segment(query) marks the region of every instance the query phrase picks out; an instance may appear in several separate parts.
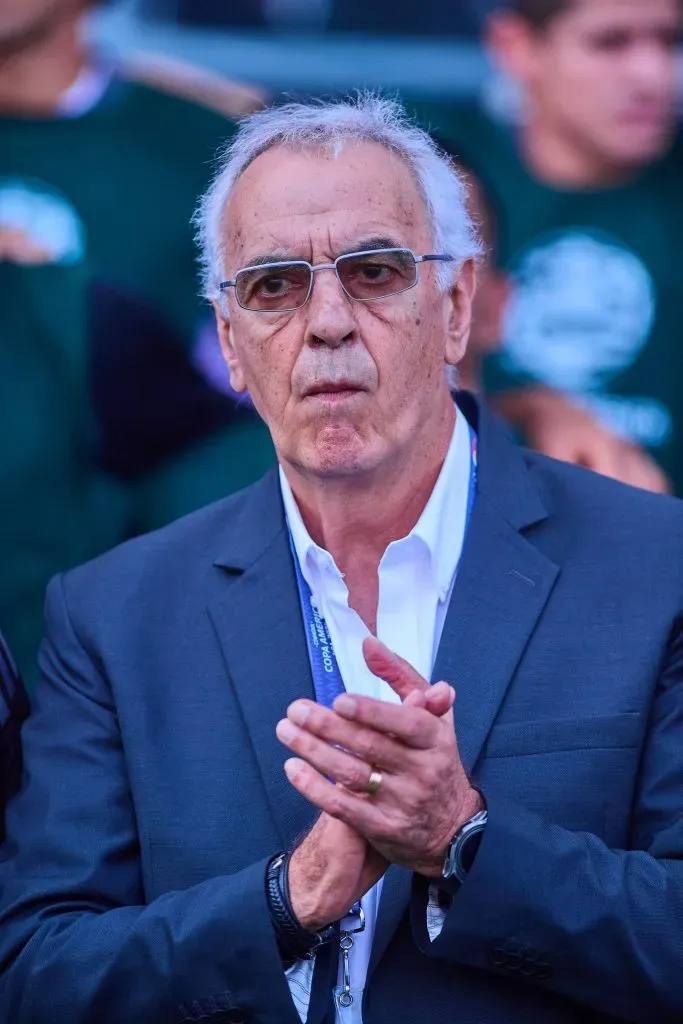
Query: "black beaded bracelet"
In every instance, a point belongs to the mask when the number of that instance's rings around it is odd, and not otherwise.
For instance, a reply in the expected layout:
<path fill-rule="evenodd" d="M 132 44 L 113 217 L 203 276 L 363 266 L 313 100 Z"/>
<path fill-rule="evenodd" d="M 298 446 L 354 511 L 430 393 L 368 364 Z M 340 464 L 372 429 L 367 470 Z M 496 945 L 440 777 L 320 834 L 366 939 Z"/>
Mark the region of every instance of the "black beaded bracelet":
<path fill-rule="evenodd" d="M 289 965 L 298 960 L 310 958 L 318 947 L 332 938 L 335 929 L 333 924 L 318 932 L 313 932 L 305 928 L 297 919 L 291 906 L 288 883 L 288 870 L 291 853 L 280 853 L 271 859 L 266 868 L 266 893 L 268 905 L 279 951 L 284 964 Z"/>

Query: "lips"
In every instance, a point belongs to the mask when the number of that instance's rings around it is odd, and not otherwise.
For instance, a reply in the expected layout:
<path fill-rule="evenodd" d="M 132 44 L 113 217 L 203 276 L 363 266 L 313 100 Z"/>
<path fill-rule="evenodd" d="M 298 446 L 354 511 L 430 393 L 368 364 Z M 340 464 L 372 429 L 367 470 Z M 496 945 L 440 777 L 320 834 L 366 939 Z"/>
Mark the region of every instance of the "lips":
<path fill-rule="evenodd" d="M 325 395 L 338 395 L 359 392 L 365 389 L 350 381 L 339 380 L 337 381 L 326 381 L 318 382 L 307 389 L 304 393 L 304 398 Z"/>

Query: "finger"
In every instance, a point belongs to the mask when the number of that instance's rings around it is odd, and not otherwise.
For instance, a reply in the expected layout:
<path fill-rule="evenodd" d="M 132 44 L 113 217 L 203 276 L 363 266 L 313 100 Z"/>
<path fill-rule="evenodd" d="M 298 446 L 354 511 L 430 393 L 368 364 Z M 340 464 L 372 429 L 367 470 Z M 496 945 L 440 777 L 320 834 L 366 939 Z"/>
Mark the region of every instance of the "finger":
<path fill-rule="evenodd" d="M 427 706 L 428 691 L 421 691 L 415 690 L 410 692 L 404 700 L 403 705 L 407 707 L 426 708 Z"/>
<path fill-rule="evenodd" d="M 439 682 L 430 687 L 429 691 L 424 695 L 425 707 L 432 714 L 438 717 L 444 716 L 452 709 L 455 699 L 455 690 L 445 682 Z"/>
<path fill-rule="evenodd" d="M 276 725 L 276 734 L 279 740 L 294 753 L 298 755 L 329 779 L 333 780 L 356 792 L 367 792 L 367 787 L 373 768 L 363 760 L 320 739 L 310 732 L 295 725 L 288 719 L 283 719 Z"/>
<path fill-rule="evenodd" d="M 439 719 L 425 709 L 392 704 L 357 695 L 341 694 L 334 702 L 333 709 L 341 717 L 358 724 L 367 726 L 376 732 L 387 734 L 396 738 L 409 747 L 417 749 L 429 749 L 438 742 L 441 723 Z"/>
<path fill-rule="evenodd" d="M 403 701 L 414 690 L 423 691 L 427 690 L 430 684 L 405 660 L 387 648 L 378 638 L 372 636 L 365 639 L 362 646 L 364 658 L 368 667 L 372 673 L 387 682 Z"/>
<path fill-rule="evenodd" d="M 455 693 L 447 683 L 439 682 L 431 685 L 426 691 L 412 691 L 403 702 L 404 706 L 420 708 L 426 708 L 430 713 L 440 717 L 445 714 L 452 707 Z"/>
<path fill-rule="evenodd" d="M 330 745 L 337 745 L 358 756 L 368 763 L 395 773 L 403 771 L 411 765 L 410 753 L 403 744 L 398 742 L 395 738 L 373 728 L 350 722 L 333 711 L 312 701 L 299 699 L 289 706 L 286 717 L 297 726 L 312 734 Z M 382 703 L 376 700 L 377 706 Z"/>
<path fill-rule="evenodd" d="M 308 801 L 337 820 L 341 820 L 364 835 L 373 835 L 381 832 L 382 814 L 373 803 L 371 799 L 360 797 L 329 781 L 304 761 L 292 757 L 285 762 L 284 767 L 288 780 Z"/>

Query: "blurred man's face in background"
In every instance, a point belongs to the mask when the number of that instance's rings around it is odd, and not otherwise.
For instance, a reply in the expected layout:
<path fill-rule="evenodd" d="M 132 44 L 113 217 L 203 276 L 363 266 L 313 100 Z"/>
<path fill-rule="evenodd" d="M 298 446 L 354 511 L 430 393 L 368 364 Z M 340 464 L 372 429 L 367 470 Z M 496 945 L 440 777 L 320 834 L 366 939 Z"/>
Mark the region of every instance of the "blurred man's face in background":
<path fill-rule="evenodd" d="M 619 167 L 637 166 L 656 158 L 665 148 L 672 129 L 674 117 L 676 47 L 682 18 L 679 0 L 575 0 L 541 27 L 533 26 L 516 15 L 502 14 L 492 21 L 490 39 L 492 50 L 506 70 L 522 85 L 533 117 L 596 159 Z"/>
<path fill-rule="evenodd" d="M 66 18 L 85 9 L 89 0 L 0 0 L 0 60 L 31 45 L 49 33 Z"/>

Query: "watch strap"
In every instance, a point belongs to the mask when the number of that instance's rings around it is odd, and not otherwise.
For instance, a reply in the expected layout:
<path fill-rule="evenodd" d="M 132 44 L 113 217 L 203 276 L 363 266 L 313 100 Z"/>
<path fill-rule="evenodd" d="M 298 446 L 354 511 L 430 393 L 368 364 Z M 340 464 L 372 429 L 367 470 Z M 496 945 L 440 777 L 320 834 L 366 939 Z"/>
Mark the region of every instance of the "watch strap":
<path fill-rule="evenodd" d="M 291 853 L 281 853 L 270 859 L 266 869 L 266 897 L 279 951 L 284 965 L 289 966 L 299 960 L 311 958 L 318 947 L 332 938 L 336 927 L 332 925 L 318 932 L 313 932 L 305 928 L 296 917 L 291 904 L 288 882 L 288 871 Z"/>

